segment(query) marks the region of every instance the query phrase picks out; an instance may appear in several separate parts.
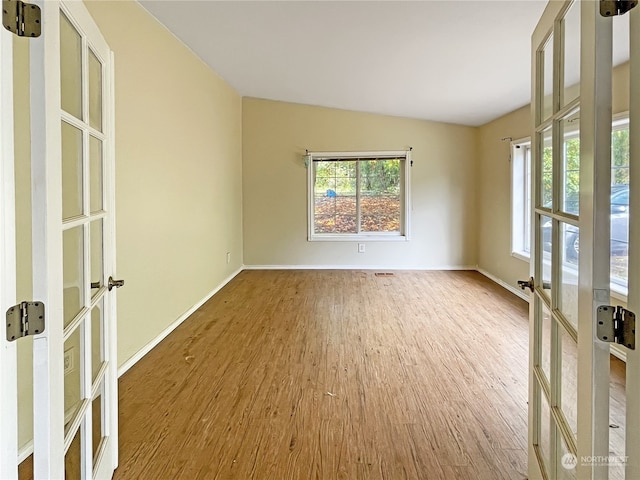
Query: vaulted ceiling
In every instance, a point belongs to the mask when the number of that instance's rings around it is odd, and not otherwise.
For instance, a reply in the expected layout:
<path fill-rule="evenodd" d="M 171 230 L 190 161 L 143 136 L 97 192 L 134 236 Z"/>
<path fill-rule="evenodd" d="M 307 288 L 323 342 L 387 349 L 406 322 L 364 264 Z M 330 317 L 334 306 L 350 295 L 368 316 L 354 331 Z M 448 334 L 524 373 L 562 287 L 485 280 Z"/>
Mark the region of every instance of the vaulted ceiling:
<path fill-rule="evenodd" d="M 173 1 L 141 0 L 142 5 L 242 95 L 284 101 L 478 126 L 530 102 L 530 35 L 547 3 L 542 0 L 512 1 L 466 0 L 460 1 Z"/>

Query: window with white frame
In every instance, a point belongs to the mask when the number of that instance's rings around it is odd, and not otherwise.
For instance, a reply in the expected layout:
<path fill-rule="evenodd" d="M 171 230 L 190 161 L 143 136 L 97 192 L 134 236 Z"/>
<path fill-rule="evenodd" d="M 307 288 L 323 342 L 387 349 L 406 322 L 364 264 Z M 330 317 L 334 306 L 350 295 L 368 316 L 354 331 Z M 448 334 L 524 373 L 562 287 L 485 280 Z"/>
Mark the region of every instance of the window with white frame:
<path fill-rule="evenodd" d="M 409 192 L 410 151 L 384 151 L 382 152 L 312 152 L 307 155 L 308 174 L 309 240 L 355 240 L 359 239 L 380 240 L 409 240 L 409 217 L 407 211 Z"/>
<path fill-rule="evenodd" d="M 611 286 L 614 291 L 625 294 L 627 286 L 628 268 L 628 226 L 629 194 L 629 123 L 628 116 L 621 116 L 613 121 L 612 128 L 611 215 Z M 529 138 L 512 142 L 512 255 L 527 260 L 530 256 L 531 220 L 531 143 Z M 563 210 L 578 215 L 579 176 L 579 140 L 577 132 L 565 132 L 564 157 L 566 163 L 563 168 L 564 174 L 568 177 L 562 180 L 566 190 L 563 196 L 564 203 Z M 551 183 L 551 145 L 544 145 L 543 162 L 544 173 L 543 178 Z M 543 198 L 543 204 L 551 206 L 551 199 Z M 541 190 L 543 195 L 550 190 L 543 185 Z"/>
<path fill-rule="evenodd" d="M 530 219 L 531 211 L 531 195 L 530 191 L 531 185 L 531 144 L 530 139 L 524 139 L 512 143 L 511 165 L 512 169 L 512 255 L 519 256 L 528 259 L 530 255 L 531 223 Z"/>

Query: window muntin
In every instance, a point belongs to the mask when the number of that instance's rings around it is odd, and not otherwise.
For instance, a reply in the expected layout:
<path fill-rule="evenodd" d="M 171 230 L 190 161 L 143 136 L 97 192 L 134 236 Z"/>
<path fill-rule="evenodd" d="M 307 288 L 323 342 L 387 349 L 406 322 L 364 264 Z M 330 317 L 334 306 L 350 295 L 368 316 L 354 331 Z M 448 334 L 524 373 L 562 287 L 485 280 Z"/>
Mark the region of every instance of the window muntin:
<path fill-rule="evenodd" d="M 408 202 L 408 170 L 410 151 L 399 152 L 352 152 L 348 153 L 322 152 L 308 154 L 309 188 L 309 240 L 345 240 L 366 238 L 377 240 L 408 240 L 408 220 L 406 212 L 406 206 Z"/>

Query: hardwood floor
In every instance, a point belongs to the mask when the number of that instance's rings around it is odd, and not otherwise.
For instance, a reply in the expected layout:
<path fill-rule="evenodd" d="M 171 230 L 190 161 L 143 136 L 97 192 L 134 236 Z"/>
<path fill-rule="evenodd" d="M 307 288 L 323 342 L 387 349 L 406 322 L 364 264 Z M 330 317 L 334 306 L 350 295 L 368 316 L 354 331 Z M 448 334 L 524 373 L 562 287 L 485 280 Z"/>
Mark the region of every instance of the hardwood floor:
<path fill-rule="evenodd" d="M 114 479 L 279 479 L 526 479 L 528 322 L 526 304 L 476 272 L 396 272 L 392 277 L 361 271 L 244 271 L 120 379 L 120 464 Z"/>

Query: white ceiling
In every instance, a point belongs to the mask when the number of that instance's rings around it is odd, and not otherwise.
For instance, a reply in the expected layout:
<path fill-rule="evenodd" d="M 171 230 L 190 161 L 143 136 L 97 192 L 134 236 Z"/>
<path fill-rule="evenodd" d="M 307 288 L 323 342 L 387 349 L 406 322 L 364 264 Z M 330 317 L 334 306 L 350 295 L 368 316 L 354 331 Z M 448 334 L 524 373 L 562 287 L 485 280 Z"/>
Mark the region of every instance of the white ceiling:
<path fill-rule="evenodd" d="M 508 1 L 467 0 L 462 1 L 175 1 L 141 0 L 141 4 L 242 95 L 269 99 L 477 126 L 530 102 L 530 36 L 546 4 L 546 0 Z"/>

